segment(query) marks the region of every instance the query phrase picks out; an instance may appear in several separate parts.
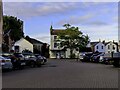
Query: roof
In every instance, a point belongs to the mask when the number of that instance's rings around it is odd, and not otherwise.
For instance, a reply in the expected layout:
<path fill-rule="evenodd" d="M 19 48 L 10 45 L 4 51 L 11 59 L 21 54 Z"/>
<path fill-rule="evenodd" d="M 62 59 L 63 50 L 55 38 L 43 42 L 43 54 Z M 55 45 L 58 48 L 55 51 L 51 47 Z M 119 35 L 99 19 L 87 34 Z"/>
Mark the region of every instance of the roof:
<path fill-rule="evenodd" d="M 117 45 L 118 47 L 118 43 L 116 42 L 112 42 L 112 43 Z M 110 42 L 106 42 L 105 45 L 109 44 L 111 41 Z"/>
<path fill-rule="evenodd" d="M 51 35 L 57 35 L 61 32 L 65 31 L 65 29 L 52 29 L 51 31 Z"/>
<path fill-rule="evenodd" d="M 33 38 L 27 37 L 29 38 L 24 38 L 27 40 L 31 43 L 34 44 L 42 44 L 44 43 Z"/>
<path fill-rule="evenodd" d="M 97 45 L 99 42 L 91 42 L 90 44 L 93 46 Z"/>

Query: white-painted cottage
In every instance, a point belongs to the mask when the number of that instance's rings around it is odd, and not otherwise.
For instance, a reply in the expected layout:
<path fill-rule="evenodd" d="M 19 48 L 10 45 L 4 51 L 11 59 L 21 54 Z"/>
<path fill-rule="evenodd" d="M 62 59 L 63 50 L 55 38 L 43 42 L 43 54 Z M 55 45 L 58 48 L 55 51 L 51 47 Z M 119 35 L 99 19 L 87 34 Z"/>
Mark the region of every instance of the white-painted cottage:
<path fill-rule="evenodd" d="M 11 48 L 16 52 L 22 53 L 23 50 L 28 50 L 32 52 L 33 52 L 33 44 L 30 43 L 30 42 L 23 38 L 22 38 L 16 42 L 15 43 L 13 47 Z"/>
<path fill-rule="evenodd" d="M 119 51 L 118 48 L 118 43 L 113 41 L 114 42 L 111 41 L 106 43 L 105 44 L 106 49 L 105 47 L 105 53 L 111 53 L 111 52 L 115 53 Z"/>
<path fill-rule="evenodd" d="M 99 41 L 100 42 L 91 42 L 91 47 L 93 52 L 97 52 L 95 51 L 101 52 L 105 52 L 105 44 L 103 42 Z"/>

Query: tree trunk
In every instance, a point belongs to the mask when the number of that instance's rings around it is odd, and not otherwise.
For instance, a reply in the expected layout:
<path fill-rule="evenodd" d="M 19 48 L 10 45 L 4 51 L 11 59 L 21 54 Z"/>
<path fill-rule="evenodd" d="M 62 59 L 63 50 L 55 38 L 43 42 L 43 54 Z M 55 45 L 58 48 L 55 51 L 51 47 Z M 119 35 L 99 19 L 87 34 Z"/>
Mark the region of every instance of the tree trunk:
<path fill-rule="evenodd" d="M 74 49 L 70 48 L 70 58 L 73 58 L 73 50 Z"/>

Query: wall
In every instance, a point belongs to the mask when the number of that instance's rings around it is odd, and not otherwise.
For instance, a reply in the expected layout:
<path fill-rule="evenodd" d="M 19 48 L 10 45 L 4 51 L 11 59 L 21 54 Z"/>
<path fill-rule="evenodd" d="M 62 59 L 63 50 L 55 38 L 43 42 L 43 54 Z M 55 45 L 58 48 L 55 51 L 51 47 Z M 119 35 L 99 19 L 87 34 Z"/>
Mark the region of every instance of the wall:
<path fill-rule="evenodd" d="M 106 47 L 105 53 L 117 52 L 117 45 L 112 42 L 111 42 L 107 44 Z M 113 44 L 115 47 L 114 51 L 113 49 Z M 110 49 L 108 49 L 108 44 L 110 47 Z"/>
<path fill-rule="evenodd" d="M 95 44 L 94 50 L 100 52 L 105 52 L 105 45 L 101 42 L 99 42 L 96 46 Z M 98 50 L 97 48 L 98 45 Z M 103 50 L 102 48 L 103 45 Z"/>
<path fill-rule="evenodd" d="M 20 54 L 23 50 L 27 49 L 31 51 L 32 53 L 33 51 L 33 45 L 26 40 L 25 39 L 21 39 L 15 43 L 14 46 L 15 46 L 19 46 L 20 48 Z M 13 46 L 13 51 L 14 49 L 14 48 Z"/>

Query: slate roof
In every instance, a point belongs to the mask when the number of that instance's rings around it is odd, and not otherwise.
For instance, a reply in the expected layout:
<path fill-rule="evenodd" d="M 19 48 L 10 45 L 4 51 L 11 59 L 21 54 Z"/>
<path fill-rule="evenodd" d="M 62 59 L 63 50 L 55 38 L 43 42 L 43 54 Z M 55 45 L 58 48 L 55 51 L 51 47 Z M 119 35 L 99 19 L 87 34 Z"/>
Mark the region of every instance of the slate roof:
<path fill-rule="evenodd" d="M 61 32 L 65 31 L 65 29 L 52 29 L 51 31 L 51 35 L 57 35 Z"/>
<path fill-rule="evenodd" d="M 25 38 L 27 40 L 31 43 L 34 44 L 42 44 L 44 43 L 40 41 L 33 38 L 28 37 L 30 38 L 29 39 Z"/>

